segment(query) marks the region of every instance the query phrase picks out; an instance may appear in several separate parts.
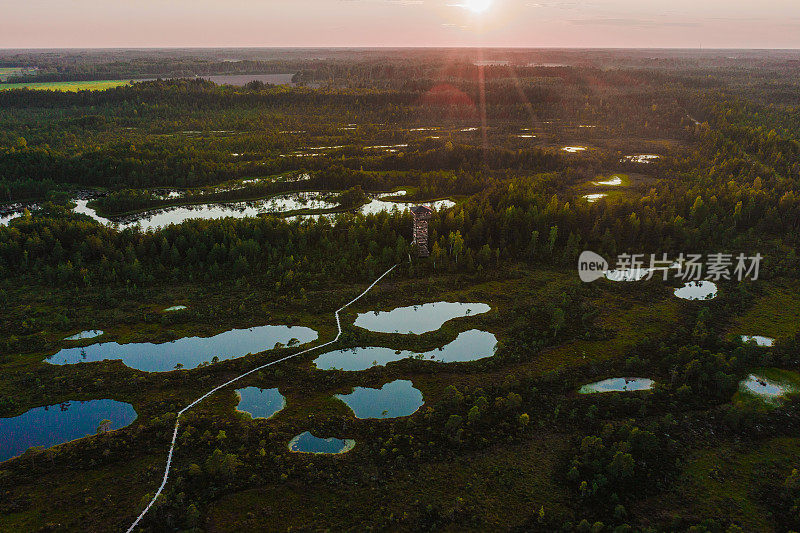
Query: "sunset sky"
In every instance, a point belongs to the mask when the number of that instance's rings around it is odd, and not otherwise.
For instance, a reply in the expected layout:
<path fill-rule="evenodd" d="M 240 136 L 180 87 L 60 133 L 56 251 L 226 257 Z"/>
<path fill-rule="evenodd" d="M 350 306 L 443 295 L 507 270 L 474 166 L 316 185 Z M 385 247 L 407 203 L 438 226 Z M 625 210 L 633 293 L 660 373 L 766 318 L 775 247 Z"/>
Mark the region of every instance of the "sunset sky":
<path fill-rule="evenodd" d="M 29 0 L 20 2 L 0 0 L 0 48 L 52 47 L 151 47 L 160 46 L 235 47 L 239 46 L 268 47 L 477 46 L 568 47 L 800 48 L 800 0 L 763 0 L 759 2 L 731 0 L 385 0 Z"/>

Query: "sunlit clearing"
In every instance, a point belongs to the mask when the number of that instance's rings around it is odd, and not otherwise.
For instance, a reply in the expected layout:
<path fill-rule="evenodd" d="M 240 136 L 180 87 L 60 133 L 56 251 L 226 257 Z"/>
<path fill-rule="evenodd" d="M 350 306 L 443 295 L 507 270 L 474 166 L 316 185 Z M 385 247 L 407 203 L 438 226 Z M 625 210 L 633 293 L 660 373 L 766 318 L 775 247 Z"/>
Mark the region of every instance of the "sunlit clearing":
<path fill-rule="evenodd" d="M 493 0 L 466 0 L 462 6 L 474 13 L 480 13 L 484 12 L 490 8 Z"/>

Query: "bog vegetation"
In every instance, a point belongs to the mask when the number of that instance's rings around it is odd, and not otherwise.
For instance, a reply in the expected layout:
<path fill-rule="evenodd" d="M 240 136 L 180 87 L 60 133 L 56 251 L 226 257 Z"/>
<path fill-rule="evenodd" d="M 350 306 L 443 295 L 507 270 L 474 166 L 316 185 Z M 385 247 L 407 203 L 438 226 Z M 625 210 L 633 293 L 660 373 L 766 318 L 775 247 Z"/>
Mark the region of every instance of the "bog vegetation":
<path fill-rule="evenodd" d="M 792 395 L 770 405 L 739 393 L 740 382 L 757 369 L 799 372 L 796 312 L 800 223 L 800 103 L 791 59 L 766 55 L 746 59 L 759 76 L 747 75 L 721 58 L 668 59 L 655 68 L 631 52 L 598 59 L 589 52 L 563 52 L 564 67 L 533 67 L 509 51 L 519 66 L 477 67 L 467 59 L 429 52 L 355 53 L 312 62 L 290 51 L 274 60 L 224 61 L 198 56 L 82 55 L 63 69 L 49 57 L 6 53 L 0 65 L 40 68 L 10 74 L 9 83 L 161 78 L 100 90 L 53 91 L 12 88 L 0 92 L 0 303 L 0 417 L 66 401 L 111 398 L 133 404 L 139 417 L 129 427 L 46 449 L 36 448 L 0 465 L 0 529 L 120 530 L 133 520 L 158 486 L 176 412 L 215 385 L 297 348 L 281 345 L 258 354 L 153 375 L 110 361 L 58 366 L 45 363 L 76 330 L 103 329 L 106 341 L 160 342 L 270 323 L 311 326 L 326 340 L 336 334 L 331 313 L 395 263 L 401 266 L 345 317 L 341 347 L 382 346 L 421 353 L 439 348 L 471 328 L 493 332 L 499 340 L 494 356 L 470 362 L 446 364 L 410 358 L 358 372 L 319 371 L 303 356 L 260 372 L 236 387 L 278 388 L 287 406 L 267 421 L 237 414 L 235 390 L 218 392 L 182 420 L 171 481 L 141 529 L 313 529 L 651 531 L 790 530 L 800 528 L 799 404 Z M 760 253 L 764 258 L 759 281 L 718 280 L 720 294 L 712 301 L 686 302 L 672 297 L 673 281 L 580 284 L 574 267 L 583 249 L 614 259 L 620 253 Z M 259 200 L 296 192 L 325 192 L 337 207 L 182 223 L 147 231 L 100 222 L 73 209 L 79 198 L 110 221 L 129 220 L 158 209 Z M 356 313 L 442 300 L 489 303 L 493 311 L 448 321 L 441 329 L 420 335 L 376 333 L 351 325 Z M 423 393 L 425 405 L 409 417 L 358 420 L 336 396 L 359 386 L 375 388 L 405 378 Z M 430 225 L 430 258 L 418 258 L 411 240 L 412 214 L 401 209 L 362 215 L 358 208 L 388 192 L 388 203 L 450 199 L 455 205 L 435 210 Z M 342 456 L 293 454 L 286 443 L 306 430 L 317 436 L 356 440 L 356 447 Z M 296 86 L 217 85 L 190 75 L 293 72 Z M 650 391 L 578 395 L 582 384 L 620 376 L 643 376 L 656 382 Z M 725 457 L 729 469 L 708 474 L 732 487 L 721 494 L 701 483 L 708 458 Z M 773 349 L 741 342 L 743 334 L 777 336 Z M 614 174 L 626 177 L 615 185 L 597 183 Z M 608 195 L 590 204 L 583 197 L 591 192 Z M 585 57 L 608 64 L 586 67 Z M 188 308 L 165 314 L 176 303 Z"/>

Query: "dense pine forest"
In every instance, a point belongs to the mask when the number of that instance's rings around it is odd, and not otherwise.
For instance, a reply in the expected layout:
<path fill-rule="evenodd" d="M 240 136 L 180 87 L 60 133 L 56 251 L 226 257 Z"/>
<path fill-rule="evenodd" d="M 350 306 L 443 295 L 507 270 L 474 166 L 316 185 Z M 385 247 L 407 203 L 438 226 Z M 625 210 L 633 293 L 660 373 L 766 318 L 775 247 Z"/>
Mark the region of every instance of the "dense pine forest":
<path fill-rule="evenodd" d="M 152 498 L 161 480 L 178 412 L 207 391 L 251 369 L 310 347 L 296 338 L 247 353 L 154 373 L 115 358 L 87 359 L 97 343 L 152 346 L 278 323 L 314 329 L 323 343 L 337 336 L 333 313 L 395 264 L 395 270 L 344 313 L 338 345 L 272 365 L 215 394 L 181 417 L 170 481 L 137 528 L 142 531 L 351 530 L 446 531 L 788 531 L 800 529 L 800 303 L 800 58 L 787 52 L 753 53 L 732 61 L 709 52 L 491 51 L 496 63 L 476 63 L 471 51 L 334 51 L 320 60 L 289 50 L 265 56 L 252 51 L 184 51 L 171 56 L 119 51 L 77 53 L 70 62 L 37 52 L 1 52 L 0 66 L 28 68 L 5 82 L 133 79 L 114 89 L 77 91 L 0 89 L 0 417 L 11 420 L 39 407 L 103 399 L 129 403 L 137 413 L 130 425 L 107 431 L 98 419 L 96 435 L 0 457 L 0 530 L 115 531 L 127 528 Z M 763 256 L 759 279 L 713 278 L 719 292 L 703 301 L 676 298 L 679 279 L 581 283 L 576 267 L 582 251 L 593 250 L 614 264 L 620 254 Z M 371 330 L 359 325 L 362 314 L 439 301 L 486 303 L 492 310 L 448 320 L 441 328 L 417 334 Z M 409 416 L 358 418 L 338 397 L 359 388 L 378 389 L 395 380 L 410 380 L 425 401 Z M 367 347 L 419 354 L 355 371 L 318 368 L 314 359 L 324 351 Z M 474 329 L 498 340 L 489 356 L 452 362 L 427 360 Z M 286 406 L 270 419 L 253 418 L 237 408 L 240 388 L 278 389 Z M 286 444 L 303 432 L 356 441 L 352 450 L 337 455 L 298 453 Z M 649 390 L 583 394 L 585 384 L 623 376 L 652 379 Z M 420 256 L 407 205 L 435 205 L 429 225 L 429 257 Z M 293 73 L 292 85 L 214 83 L 207 76 Z M 750 377 L 783 391 L 766 401 L 743 386 Z M 65 340 L 81 330 L 104 330 L 101 339 Z M 70 346 L 84 357 L 78 364 L 60 364 Z M 775 345 L 761 346 L 741 336 L 769 336 Z M 203 215 L 219 207 L 227 216 Z"/>

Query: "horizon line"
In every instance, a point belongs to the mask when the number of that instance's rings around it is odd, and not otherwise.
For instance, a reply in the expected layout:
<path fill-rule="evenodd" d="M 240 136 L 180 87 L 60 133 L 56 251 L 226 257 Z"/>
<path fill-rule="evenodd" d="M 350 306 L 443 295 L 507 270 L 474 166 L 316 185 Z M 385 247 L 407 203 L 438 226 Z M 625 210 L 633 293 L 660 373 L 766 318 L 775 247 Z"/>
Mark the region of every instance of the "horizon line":
<path fill-rule="evenodd" d="M 231 50 L 409 50 L 534 50 L 598 51 L 613 50 L 649 51 L 777 51 L 800 52 L 800 48 L 756 47 L 698 47 L 694 46 L 678 47 L 624 47 L 602 46 L 581 47 L 575 46 L 514 46 L 492 45 L 479 46 L 469 45 L 416 46 L 404 45 L 397 46 L 389 45 L 258 45 L 237 46 L 223 45 L 218 46 L 200 45 L 150 45 L 146 46 L 56 46 L 10 47 L 0 46 L 0 51 L 55 50 Z"/>

